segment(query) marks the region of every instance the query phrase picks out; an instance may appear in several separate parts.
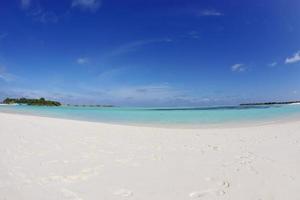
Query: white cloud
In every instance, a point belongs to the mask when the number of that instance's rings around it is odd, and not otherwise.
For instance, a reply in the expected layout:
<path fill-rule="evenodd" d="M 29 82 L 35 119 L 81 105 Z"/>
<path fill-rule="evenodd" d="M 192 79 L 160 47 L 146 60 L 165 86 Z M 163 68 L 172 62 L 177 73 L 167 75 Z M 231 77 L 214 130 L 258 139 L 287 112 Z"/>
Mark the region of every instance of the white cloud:
<path fill-rule="evenodd" d="M 237 63 L 239 64 L 235 64 L 231 66 L 231 70 L 234 72 L 242 72 L 246 70 L 246 66 L 245 68 L 244 64 Z"/>
<path fill-rule="evenodd" d="M 85 57 L 82 57 L 77 59 L 77 63 L 81 65 L 87 64 L 89 61 L 89 59 Z"/>
<path fill-rule="evenodd" d="M 21 0 L 21 6 L 24 10 L 25 9 L 29 8 L 31 4 L 31 0 Z"/>
<path fill-rule="evenodd" d="M 291 57 L 286 58 L 285 63 L 288 64 L 299 62 L 300 62 L 300 51 L 297 52 Z"/>
<path fill-rule="evenodd" d="M 75 7 L 79 8 L 83 10 L 96 11 L 97 11 L 97 10 L 101 5 L 101 1 L 99 0 L 73 0 L 72 3 L 72 7 Z"/>
<path fill-rule="evenodd" d="M 210 10 L 203 10 L 198 14 L 201 16 L 221 16 L 224 14 L 220 12 L 212 9 Z"/>

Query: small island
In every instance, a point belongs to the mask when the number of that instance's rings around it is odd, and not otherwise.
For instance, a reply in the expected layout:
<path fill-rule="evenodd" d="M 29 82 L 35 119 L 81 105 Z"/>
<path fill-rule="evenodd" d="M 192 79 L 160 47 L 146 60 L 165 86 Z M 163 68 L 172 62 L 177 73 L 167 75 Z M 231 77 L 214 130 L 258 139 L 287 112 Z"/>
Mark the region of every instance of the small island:
<path fill-rule="evenodd" d="M 60 102 L 47 100 L 44 98 L 36 99 L 20 98 L 7 98 L 2 102 L 5 104 L 23 104 L 37 106 L 61 106 L 61 104 Z"/>
<path fill-rule="evenodd" d="M 293 104 L 300 103 L 300 101 L 286 101 L 284 102 L 266 102 L 252 103 L 248 103 L 240 104 L 240 106 L 253 106 L 268 105 L 276 105 L 289 104 Z"/>

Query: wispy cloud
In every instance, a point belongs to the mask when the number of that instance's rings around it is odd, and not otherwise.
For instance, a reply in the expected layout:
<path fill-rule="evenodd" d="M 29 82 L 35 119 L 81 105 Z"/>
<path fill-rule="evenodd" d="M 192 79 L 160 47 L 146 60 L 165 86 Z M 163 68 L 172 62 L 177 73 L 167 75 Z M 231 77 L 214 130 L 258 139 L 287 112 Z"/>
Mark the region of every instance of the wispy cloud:
<path fill-rule="evenodd" d="M 0 80 L 2 80 L 6 82 L 10 82 L 15 80 L 16 78 L 16 76 L 12 74 L 7 72 L 5 67 L 4 66 L 0 66 Z"/>
<path fill-rule="evenodd" d="M 28 9 L 29 8 L 31 4 L 31 0 L 21 0 L 21 7 L 24 9 Z"/>
<path fill-rule="evenodd" d="M 63 17 L 67 14 L 65 13 L 62 15 L 58 15 L 56 12 L 49 10 L 46 9 L 42 6 L 40 1 L 25 0 L 21 0 L 21 6 L 28 17 L 31 17 L 33 21 L 42 23 L 46 24 L 47 23 L 57 23 L 61 17 Z"/>
<path fill-rule="evenodd" d="M 286 58 L 285 63 L 288 64 L 299 62 L 300 62 L 300 51 L 297 52 L 291 57 Z"/>
<path fill-rule="evenodd" d="M 201 105 L 210 103 L 215 100 L 206 96 L 198 96 L 199 92 L 190 91 L 189 89 L 183 88 L 179 86 L 175 86 L 170 83 L 160 82 L 161 83 L 143 84 L 137 84 L 126 81 L 128 79 L 130 79 L 134 76 L 127 75 L 133 70 L 131 67 L 127 68 L 121 68 L 109 69 L 105 71 L 98 75 L 97 79 L 93 80 L 93 84 L 88 84 L 83 82 L 79 84 L 81 94 L 85 94 L 87 97 L 91 97 L 99 102 L 118 105 L 148 105 L 157 106 L 166 105 L 170 106 L 197 105 Z M 122 81 L 123 78 L 125 81 Z"/>
<path fill-rule="evenodd" d="M 35 15 L 35 20 L 40 22 L 43 23 L 57 23 L 59 19 L 59 18 L 56 13 L 55 13 L 51 11 L 47 11 L 43 12 L 39 13 L 41 14 Z"/>
<path fill-rule="evenodd" d="M 208 9 L 206 10 L 202 10 L 197 14 L 200 16 L 223 16 L 224 14 L 216 10 L 212 9 Z"/>
<path fill-rule="evenodd" d="M 186 95 L 184 91 L 175 88 L 167 84 L 161 83 L 163 84 L 138 85 L 126 85 L 103 89 L 95 88 L 86 88 L 82 90 L 86 96 L 92 97 L 100 102 L 119 105 L 153 105 L 151 106 L 160 105 L 186 105 L 191 103 L 195 103 L 195 98 L 190 96 Z"/>
<path fill-rule="evenodd" d="M 239 64 L 235 64 L 231 66 L 231 70 L 234 72 L 242 72 L 246 70 L 246 68 L 244 64 L 238 63 Z"/>
<path fill-rule="evenodd" d="M 89 63 L 89 59 L 86 57 L 81 57 L 76 60 L 77 64 L 83 65 Z"/>
<path fill-rule="evenodd" d="M 198 31 L 191 31 L 187 33 L 187 37 L 192 39 L 199 40 L 200 39 L 200 35 Z"/>
<path fill-rule="evenodd" d="M 98 10 L 101 6 L 101 3 L 103 3 L 99 0 L 73 0 L 71 6 L 74 8 L 78 8 L 82 10 L 85 10 L 94 12 Z"/>
<path fill-rule="evenodd" d="M 278 65 L 278 63 L 277 62 L 273 62 L 269 64 L 270 67 L 274 67 Z"/>
<path fill-rule="evenodd" d="M 102 56 L 102 58 L 107 58 L 121 55 L 136 51 L 137 50 L 142 47 L 148 45 L 155 43 L 166 42 L 172 42 L 172 40 L 168 38 L 164 38 L 166 39 L 157 39 L 143 40 L 135 41 L 125 44 L 119 46 L 113 49 L 107 53 Z"/>
<path fill-rule="evenodd" d="M 123 87 L 117 90 L 115 91 L 117 92 L 112 91 L 112 95 L 119 97 L 119 98 L 128 99 L 136 101 L 149 101 L 162 100 L 166 98 L 170 98 L 172 96 L 180 94 L 173 88 L 168 85 L 162 84 L 156 84 L 158 85 L 153 85 L 135 86 L 131 86 Z"/>
<path fill-rule="evenodd" d="M 186 15 L 199 18 L 200 17 L 219 17 L 224 16 L 224 13 L 214 8 L 206 8 L 200 7 L 197 5 L 189 5 L 184 7 L 178 8 L 176 8 L 172 10 L 172 14 L 179 15 Z"/>

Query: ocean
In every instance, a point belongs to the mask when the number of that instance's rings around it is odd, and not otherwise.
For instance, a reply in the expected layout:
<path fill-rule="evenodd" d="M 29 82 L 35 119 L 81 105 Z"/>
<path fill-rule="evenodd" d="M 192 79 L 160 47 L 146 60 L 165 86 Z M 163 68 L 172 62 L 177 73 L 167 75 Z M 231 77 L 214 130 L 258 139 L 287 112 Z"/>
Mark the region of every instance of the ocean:
<path fill-rule="evenodd" d="M 158 126 L 187 126 L 191 127 L 204 126 L 214 126 L 228 124 L 253 123 L 266 123 L 286 119 L 300 118 L 300 105 L 296 104 L 289 105 L 256 106 L 230 106 L 208 107 L 202 107 L 192 108 L 188 107 L 174 108 L 160 108 L 156 107 L 151 108 L 135 107 L 84 107 L 66 106 L 54 107 L 38 106 L 16 105 L 0 105 L 0 112 L 13 113 L 59 118 L 88 121 L 120 124 L 124 124 Z"/>

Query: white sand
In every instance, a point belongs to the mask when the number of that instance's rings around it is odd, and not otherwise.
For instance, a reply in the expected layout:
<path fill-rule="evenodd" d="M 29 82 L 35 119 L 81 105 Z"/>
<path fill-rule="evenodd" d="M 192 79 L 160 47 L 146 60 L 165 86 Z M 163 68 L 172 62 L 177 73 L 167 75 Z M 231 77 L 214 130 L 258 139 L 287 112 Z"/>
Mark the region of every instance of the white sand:
<path fill-rule="evenodd" d="M 263 200 L 300 200 L 300 122 L 294 122 L 253 127 L 206 129 L 170 129 L 114 125 L 8 114 L 0 114 L 0 200 L 117 200 L 122 199 L 129 200 L 186 200 L 190 199 Z"/>

